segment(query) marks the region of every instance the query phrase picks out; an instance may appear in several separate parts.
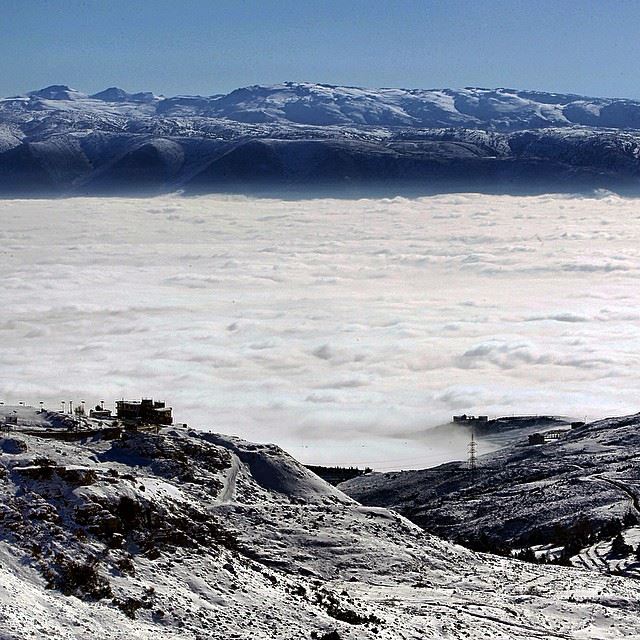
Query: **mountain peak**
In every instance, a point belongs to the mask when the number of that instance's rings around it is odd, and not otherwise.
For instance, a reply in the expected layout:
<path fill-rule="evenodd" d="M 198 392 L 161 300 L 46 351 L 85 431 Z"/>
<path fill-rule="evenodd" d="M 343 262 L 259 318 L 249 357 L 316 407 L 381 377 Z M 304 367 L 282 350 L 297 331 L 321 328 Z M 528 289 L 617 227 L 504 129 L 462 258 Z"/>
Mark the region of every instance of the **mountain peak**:
<path fill-rule="evenodd" d="M 116 102 L 126 101 L 130 94 L 118 87 L 110 87 L 102 91 L 89 96 L 92 98 L 97 99 L 105 101 Z"/>
<path fill-rule="evenodd" d="M 29 93 L 30 97 L 40 98 L 50 100 L 72 100 L 84 97 L 86 97 L 84 94 L 66 85 L 51 85 L 46 87 Z"/>
<path fill-rule="evenodd" d="M 102 91 L 91 95 L 90 98 L 101 100 L 107 102 L 125 102 L 148 103 L 153 102 L 157 97 L 151 92 L 139 92 L 132 94 L 118 87 L 110 87 Z"/>

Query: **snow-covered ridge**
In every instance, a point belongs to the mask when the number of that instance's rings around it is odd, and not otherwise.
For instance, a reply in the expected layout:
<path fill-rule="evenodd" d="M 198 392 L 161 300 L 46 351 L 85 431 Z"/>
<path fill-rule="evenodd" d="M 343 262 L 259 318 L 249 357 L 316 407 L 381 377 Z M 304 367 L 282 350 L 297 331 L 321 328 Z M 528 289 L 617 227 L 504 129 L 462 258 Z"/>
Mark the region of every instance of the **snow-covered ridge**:
<path fill-rule="evenodd" d="M 131 433 L 120 439 L 93 437 L 79 441 L 54 439 L 44 429 L 65 429 L 22 409 L 18 429 L 0 438 L 0 617 L 3 640 L 31 637 L 69 638 L 237 639 L 305 638 L 334 639 L 465 638 L 471 637 L 516 638 L 546 637 L 629 638 L 640 628 L 635 582 L 562 567 L 547 568 L 480 555 L 431 537 L 400 516 L 385 509 L 362 507 L 320 480 L 275 446 L 253 444 L 222 435 L 168 428 L 159 433 Z"/>
<path fill-rule="evenodd" d="M 640 102 L 502 89 L 419 90 L 354 88 L 304 83 L 285 83 L 280 85 L 243 87 L 225 95 L 163 97 L 147 92 L 129 93 L 115 86 L 90 96 L 64 85 L 53 85 L 26 95 L 0 99 L 0 195 L 44 195 L 136 193 L 145 194 L 181 190 L 187 193 L 246 190 L 321 187 L 376 188 L 386 192 L 436 193 L 447 191 L 519 192 L 523 193 L 592 191 L 598 188 L 635 193 L 640 189 Z"/>
<path fill-rule="evenodd" d="M 637 129 L 640 124 L 640 102 L 628 99 L 612 98 L 596 98 L 576 95 L 529 91 L 504 88 L 424 89 L 371 89 L 320 84 L 287 82 L 275 85 L 255 85 L 237 89 L 225 95 L 163 97 L 147 92 L 132 93 L 113 87 L 89 96 L 65 85 L 55 85 L 2 101 L 2 110 L 77 110 L 82 107 L 86 112 L 111 114 L 123 110 L 130 114 L 138 108 L 141 116 L 222 118 L 245 123 L 282 123 L 321 126 L 333 125 L 350 126 L 412 127 L 423 128 L 457 126 L 508 131 L 535 128 L 579 125 Z"/>

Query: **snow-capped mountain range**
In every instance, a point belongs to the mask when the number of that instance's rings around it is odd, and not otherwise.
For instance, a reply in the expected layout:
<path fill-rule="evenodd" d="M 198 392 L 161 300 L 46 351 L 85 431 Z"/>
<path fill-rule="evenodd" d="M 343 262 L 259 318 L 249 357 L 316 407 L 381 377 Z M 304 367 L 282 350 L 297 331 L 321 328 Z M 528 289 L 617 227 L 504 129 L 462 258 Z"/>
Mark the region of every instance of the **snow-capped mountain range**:
<path fill-rule="evenodd" d="M 3 111 L 80 111 L 108 116 L 118 114 L 134 116 L 221 118 L 244 123 L 275 123 L 292 125 L 409 127 L 414 128 L 461 127 L 500 131 L 512 131 L 545 127 L 592 126 L 625 129 L 640 128 L 640 102 L 627 99 L 602 98 L 501 88 L 429 89 L 368 89 L 320 84 L 287 82 L 282 84 L 265 86 L 257 85 L 237 89 L 229 93 L 209 96 L 157 96 L 149 92 L 129 93 L 117 87 L 112 87 L 92 95 L 87 95 L 65 85 L 53 85 L 21 96 L 6 98 L 0 102 Z"/>
<path fill-rule="evenodd" d="M 600 98 L 509 89 L 367 89 L 304 83 L 242 87 L 225 95 L 163 97 L 147 92 L 132 93 L 113 87 L 89 96 L 64 85 L 54 85 L 20 96 L 0 99 L 0 193 L 101 193 L 115 190 L 153 192 L 181 189 L 192 192 L 244 189 L 256 185 L 406 185 L 424 192 L 445 190 L 526 191 L 608 188 L 636 189 L 640 165 L 640 102 L 626 99 Z"/>

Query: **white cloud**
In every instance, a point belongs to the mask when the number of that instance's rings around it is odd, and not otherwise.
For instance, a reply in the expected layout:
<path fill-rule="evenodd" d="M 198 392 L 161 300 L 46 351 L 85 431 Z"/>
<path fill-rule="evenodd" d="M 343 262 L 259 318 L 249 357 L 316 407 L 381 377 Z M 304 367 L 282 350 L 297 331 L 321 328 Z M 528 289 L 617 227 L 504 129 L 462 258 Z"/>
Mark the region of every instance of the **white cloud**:
<path fill-rule="evenodd" d="M 277 441 L 309 462 L 369 463 L 412 458 L 411 467 L 439 460 L 451 446 L 457 458 L 466 455 L 459 443 L 429 440 L 429 427 L 447 420 L 452 413 L 557 413 L 584 417 L 636 411 L 640 388 L 639 266 L 640 254 L 637 202 L 608 195 L 595 199 L 544 196 L 525 198 L 465 194 L 414 199 L 284 201 L 225 196 L 195 198 L 30 200 L 0 202 L 2 301 L 0 308 L 0 401 L 56 404 L 63 399 L 112 400 L 124 396 L 152 395 L 172 402 L 178 420 L 259 440 Z"/>

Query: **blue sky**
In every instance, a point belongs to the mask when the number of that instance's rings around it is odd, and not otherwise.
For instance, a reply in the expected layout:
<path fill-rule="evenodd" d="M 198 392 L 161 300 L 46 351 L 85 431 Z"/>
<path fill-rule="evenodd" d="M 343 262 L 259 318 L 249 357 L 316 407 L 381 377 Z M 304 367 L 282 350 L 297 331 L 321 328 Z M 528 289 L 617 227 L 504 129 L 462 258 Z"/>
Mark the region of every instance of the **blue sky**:
<path fill-rule="evenodd" d="M 131 90 L 150 90 L 168 95 L 181 93 L 212 94 L 255 83 L 273 83 L 287 80 L 368 86 L 436 87 L 501 86 L 640 98 L 637 65 L 640 55 L 640 2 L 623 0 L 442 0 L 295 0 L 152 0 L 0 0 L 0 95 L 12 95 L 55 83 L 68 84 L 88 93 L 115 85 Z"/>

